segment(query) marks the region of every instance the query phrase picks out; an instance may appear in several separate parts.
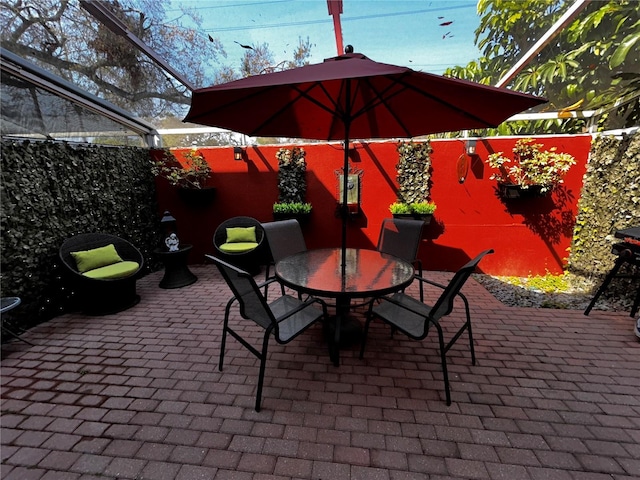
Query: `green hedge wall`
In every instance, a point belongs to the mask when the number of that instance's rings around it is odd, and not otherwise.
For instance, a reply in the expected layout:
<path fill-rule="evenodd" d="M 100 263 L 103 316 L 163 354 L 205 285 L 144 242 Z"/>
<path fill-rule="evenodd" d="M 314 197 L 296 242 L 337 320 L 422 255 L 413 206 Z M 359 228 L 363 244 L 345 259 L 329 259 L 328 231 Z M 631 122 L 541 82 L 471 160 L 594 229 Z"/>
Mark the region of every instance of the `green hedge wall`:
<path fill-rule="evenodd" d="M 620 138 L 609 136 L 596 137 L 592 143 L 589 160 L 580 199 L 578 203 L 578 214 L 570 253 L 568 271 L 589 278 L 598 278 L 600 281 L 613 266 L 616 257 L 611 254 L 611 245 L 621 240 L 613 239 L 613 234 L 617 230 L 640 225 L 640 131 L 633 135 Z M 627 296 L 631 300 L 637 289 L 631 285 L 631 279 L 618 278 L 614 280 L 608 288 L 606 294 Z M 631 274 L 632 267 L 628 265 L 620 274 Z"/>
<path fill-rule="evenodd" d="M 110 233 L 127 239 L 139 248 L 145 257 L 146 273 L 153 267 L 151 253 L 157 242 L 159 234 L 154 177 L 150 170 L 148 149 L 125 147 L 84 146 L 51 142 L 1 141 L 1 160 L 0 277 L 3 296 L 19 296 L 23 304 L 12 312 L 12 318 L 22 330 L 74 308 L 74 295 L 64 284 L 62 270 L 58 256 L 59 247 L 66 238 L 78 233 L 97 232 Z"/>

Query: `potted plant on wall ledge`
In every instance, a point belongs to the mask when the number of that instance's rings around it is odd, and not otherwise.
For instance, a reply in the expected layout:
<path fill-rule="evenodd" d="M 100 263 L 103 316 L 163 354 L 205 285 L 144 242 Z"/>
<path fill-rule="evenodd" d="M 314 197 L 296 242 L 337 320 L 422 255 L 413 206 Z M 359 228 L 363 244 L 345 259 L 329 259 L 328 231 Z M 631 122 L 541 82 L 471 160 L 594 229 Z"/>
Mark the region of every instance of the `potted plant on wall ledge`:
<path fill-rule="evenodd" d="M 310 203 L 305 202 L 306 190 L 306 153 L 302 147 L 294 147 L 290 149 L 284 148 L 280 148 L 276 154 L 278 161 L 278 188 L 279 192 L 278 201 L 273 206 L 273 212 L 274 220 L 280 220 L 294 218 L 302 223 L 307 220 L 311 213 L 312 207 Z"/>
<path fill-rule="evenodd" d="M 411 141 L 398 143 L 397 148 L 399 158 L 396 166 L 398 186 L 397 201 L 389 206 L 390 212 L 397 218 L 406 217 L 420 219 L 429 224 L 436 208 L 436 203 L 429 201 L 431 182 L 431 162 L 430 155 L 433 151 L 428 140 L 418 143 Z"/>
<path fill-rule="evenodd" d="M 152 161 L 152 171 L 154 175 L 162 177 L 168 180 L 170 184 L 177 187 L 179 195 L 188 201 L 204 201 L 212 199 L 215 193 L 215 187 L 209 185 L 212 171 L 201 152 L 194 148 L 183 154 L 183 164 L 169 151 L 165 151 L 162 158 Z"/>
<path fill-rule="evenodd" d="M 436 209 L 436 204 L 433 202 L 416 202 L 408 204 L 401 202 L 396 202 L 389 205 L 389 210 L 395 218 L 410 218 L 423 220 L 427 224 L 429 224 Z"/>
<path fill-rule="evenodd" d="M 498 192 L 501 198 L 507 199 L 522 198 L 531 198 L 549 195 L 559 184 L 563 183 L 563 179 L 570 167 L 576 163 L 575 158 L 569 154 L 557 152 L 556 146 L 544 151 L 539 150 L 544 145 L 534 143 L 533 138 L 519 139 L 513 149 L 513 160 L 504 156 L 502 151 L 490 155 L 486 161 L 489 166 L 497 170 L 490 176 L 490 180 L 498 180 Z"/>

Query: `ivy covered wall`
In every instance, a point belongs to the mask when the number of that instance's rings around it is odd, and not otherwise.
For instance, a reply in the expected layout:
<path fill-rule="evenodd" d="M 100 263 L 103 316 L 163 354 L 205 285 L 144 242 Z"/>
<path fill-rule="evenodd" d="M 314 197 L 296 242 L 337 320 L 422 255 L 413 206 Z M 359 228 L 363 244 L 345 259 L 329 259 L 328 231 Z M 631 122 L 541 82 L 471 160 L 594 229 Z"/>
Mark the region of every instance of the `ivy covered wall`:
<path fill-rule="evenodd" d="M 615 231 L 640 225 L 640 131 L 633 135 L 620 138 L 612 136 L 597 137 L 593 140 L 581 195 L 578 205 L 578 213 L 571 248 L 568 267 L 570 272 L 587 277 L 604 277 L 612 267 L 616 258 L 611 252 L 612 244 L 621 241 L 612 237 Z M 629 278 L 615 278 L 604 294 L 628 296 L 631 300 L 636 290 Z M 631 274 L 631 266 L 619 270 L 621 274 Z"/>
<path fill-rule="evenodd" d="M 50 142 L 23 142 L 1 141 L 1 149 L 0 282 L 3 296 L 19 296 L 23 304 L 12 312 L 12 317 L 21 329 L 44 321 L 74 307 L 74 295 L 64 284 L 58 253 L 61 242 L 74 234 L 92 232 L 106 232 L 125 238 L 138 247 L 145 257 L 146 273 L 153 265 L 152 251 L 158 240 L 158 224 L 154 178 L 149 168 L 149 151 L 141 148 L 126 147 L 82 146 Z"/>

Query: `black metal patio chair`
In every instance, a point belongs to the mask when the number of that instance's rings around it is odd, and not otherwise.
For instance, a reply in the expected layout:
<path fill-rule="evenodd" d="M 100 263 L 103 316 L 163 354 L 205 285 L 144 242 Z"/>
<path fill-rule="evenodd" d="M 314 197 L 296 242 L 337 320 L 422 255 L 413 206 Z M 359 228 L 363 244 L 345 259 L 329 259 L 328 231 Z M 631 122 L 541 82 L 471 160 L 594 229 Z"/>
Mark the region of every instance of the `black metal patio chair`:
<path fill-rule="evenodd" d="M 468 300 L 460 291 L 463 286 L 480 261 L 484 256 L 493 252 L 493 250 L 486 250 L 470 261 L 455 273 L 448 285 L 442 285 L 419 277 L 415 277 L 421 284 L 425 283 L 442 289 L 442 293 L 432 307 L 404 293 L 396 293 L 391 296 L 378 297 L 380 303 L 376 304 L 375 299 L 371 301 L 365 324 L 360 354 L 360 358 L 363 358 L 368 333 L 371 322 L 374 318 L 378 318 L 392 327 L 392 331 L 400 331 L 413 340 L 422 340 L 427 336 L 432 326 L 436 329 L 438 336 L 441 364 L 444 381 L 447 405 L 451 405 L 451 399 L 446 358 L 446 354 L 464 332 L 468 330 L 470 350 L 473 366 L 476 362 Z M 452 312 L 456 297 L 460 298 L 464 303 L 466 315 L 466 321 L 457 331 L 451 340 L 445 346 L 443 330 L 440 324 L 441 320 Z"/>
<path fill-rule="evenodd" d="M 223 370 L 224 357 L 227 332 L 231 335 L 260 360 L 259 375 L 256 396 L 255 410 L 260 412 L 262 392 L 269 340 L 272 336 L 280 344 L 287 344 L 310 327 L 317 321 L 327 317 L 327 309 L 325 303 L 316 299 L 310 299 L 303 301 L 289 295 L 284 295 L 269 303 L 260 291 L 264 284 L 257 284 L 250 274 L 211 255 L 205 256 L 215 263 L 234 295 L 228 302 L 225 309 L 219 364 L 219 371 Z M 231 312 L 231 307 L 237 303 L 241 317 L 252 321 L 264 330 L 261 350 L 257 349 L 241 336 L 244 326 L 234 330 L 229 324 Z M 315 308 L 315 304 L 321 305 L 322 309 Z M 274 282 L 275 278 L 268 281 Z"/>
<path fill-rule="evenodd" d="M 307 250 L 306 244 L 299 222 L 294 219 L 288 219 L 286 220 L 262 223 L 265 234 L 271 255 L 271 262 L 267 263 L 265 273 L 265 281 L 270 279 L 270 267 L 285 257 L 299 253 Z M 265 287 L 265 297 L 268 297 L 268 283 Z M 285 291 L 283 286 L 281 285 L 282 294 L 284 295 Z"/>
<path fill-rule="evenodd" d="M 417 258 L 417 255 L 421 240 L 424 221 L 412 219 L 407 219 L 385 218 L 382 223 L 377 246 L 377 250 L 381 252 L 396 256 L 412 264 L 417 268 L 420 278 L 423 272 L 421 260 Z M 420 288 L 420 301 L 423 301 L 423 290 L 421 283 Z"/>

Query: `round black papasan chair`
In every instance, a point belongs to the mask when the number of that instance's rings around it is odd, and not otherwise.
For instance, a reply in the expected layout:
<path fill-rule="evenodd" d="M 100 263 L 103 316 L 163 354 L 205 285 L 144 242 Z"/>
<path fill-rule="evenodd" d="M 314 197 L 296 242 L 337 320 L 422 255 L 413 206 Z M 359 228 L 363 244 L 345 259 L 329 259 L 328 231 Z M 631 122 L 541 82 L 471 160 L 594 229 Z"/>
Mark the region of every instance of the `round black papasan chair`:
<path fill-rule="evenodd" d="M 129 242 L 119 237 L 104 233 L 87 233 L 76 235 L 65 240 L 59 249 L 59 256 L 67 274 L 68 281 L 78 300 L 81 311 L 89 315 L 105 315 L 120 312 L 137 304 L 141 300 L 136 291 L 136 281 L 142 269 L 144 262 L 141 252 Z"/>
<path fill-rule="evenodd" d="M 222 222 L 214 232 L 213 243 L 217 251 L 215 255 L 222 260 L 253 275 L 259 273 L 261 264 L 265 264 L 263 243 L 264 237 L 264 230 L 260 222 L 254 218 L 245 216 L 236 216 L 228 219 Z"/>

